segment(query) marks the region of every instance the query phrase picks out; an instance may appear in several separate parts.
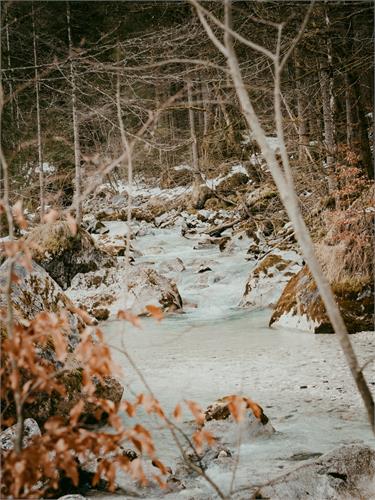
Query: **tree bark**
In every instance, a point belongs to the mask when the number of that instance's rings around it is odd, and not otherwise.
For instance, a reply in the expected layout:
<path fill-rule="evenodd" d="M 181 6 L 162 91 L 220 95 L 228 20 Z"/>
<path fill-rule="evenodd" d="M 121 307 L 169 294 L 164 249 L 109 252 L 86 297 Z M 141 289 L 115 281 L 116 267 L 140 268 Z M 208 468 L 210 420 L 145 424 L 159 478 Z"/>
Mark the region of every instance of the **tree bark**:
<path fill-rule="evenodd" d="M 322 96 L 323 119 L 324 125 L 324 142 L 326 153 L 326 163 L 328 178 L 328 185 L 329 193 L 332 194 L 337 188 L 335 161 L 335 151 L 336 149 L 335 144 L 334 121 L 334 109 L 332 89 L 333 84 L 328 69 L 325 65 L 321 64 L 320 67 L 320 84 Z"/>
<path fill-rule="evenodd" d="M 295 57 L 295 61 L 297 104 L 298 128 L 298 144 L 299 158 L 300 162 L 305 162 L 308 157 L 308 148 L 309 144 L 308 125 L 307 116 L 306 116 L 308 105 L 304 88 L 302 72 L 302 58 L 300 52 L 298 51 Z"/>
<path fill-rule="evenodd" d="M 198 150 L 196 133 L 195 126 L 195 120 L 193 107 L 192 82 L 189 78 L 187 86 L 188 96 L 189 116 L 189 120 L 191 143 L 191 148 L 192 166 L 194 179 L 193 184 L 193 193 L 199 190 L 201 182 L 201 175 L 199 169 L 199 165 Z"/>
<path fill-rule="evenodd" d="M 81 224 L 82 216 L 81 182 L 81 156 L 77 110 L 77 91 L 75 75 L 75 69 L 73 61 L 73 48 L 71 32 L 70 15 L 70 5 L 67 1 L 67 23 L 69 47 L 70 69 L 70 75 L 72 95 L 72 114 L 73 124 L 74 146 L 75 168 L 75 189 L 73 202 L 76 210 L 76 221 L 79 226 Z"/>
<path fill-rule="evenodd" d="M 332 44 L 330 32 L 331 21 L 329 15 L 328 6 L 325 4 L 325 19 L 327 31 L 326 48 L 326 57 L 320 60 L 320 84 L 322 96 L 323 117 L 324 127 L 324 132 L 326 155 L 326 163 L 328 178 L 328 186 L 330 195 L 337 190 L 336 169 L 336 157 L 335 128 L 334 118 L 335 104 L 333 89 L 334 82 L 333 77 L 332 52 Z"/>
<path fill-rule="evenodd" d="M 36 104 L 37 118 L 37 131 L 38 153 L 39 178 L 40 200 L 40 219 L 42 222 L 45 214 L 45 188 L 43 163 L 42 150 L 41 126 L 40 113 L 39 85 L 39 78 L 37 64 L 37 54 L 36 39 L 35 20 L 34 9 L 34 5 L 32 2 L 32 14 L 33 36 L 33 49 L 34 59 L 35 81 Z"/>
<path fill-rule="evenodd" d="M 347 145 L 349 149 L 353 149 L 354 145 L 354 125 L 353 110 L 352 93 L 351 89 L 350 80 L 348 73 L 345 73 L 345 99 L 346 121 L 346 139 Z"/>

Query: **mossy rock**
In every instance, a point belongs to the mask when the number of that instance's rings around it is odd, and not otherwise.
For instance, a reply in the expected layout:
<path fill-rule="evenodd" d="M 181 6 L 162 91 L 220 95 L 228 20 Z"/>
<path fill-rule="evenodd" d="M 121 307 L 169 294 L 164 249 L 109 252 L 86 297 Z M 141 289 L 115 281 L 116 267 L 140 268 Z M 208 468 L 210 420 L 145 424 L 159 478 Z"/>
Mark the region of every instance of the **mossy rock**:
<path fill-rule="evenodd" d="M 78 228 L 77 234 L 73 235 L 67 221 L 59 222 L 37 226 L 29 235 L 26 241 L 30 248 L 33 260 L 40 264 L 63 289 L 69 288 L 72 278 L 79 273 L 85 273 L 97 270 L 103 267 L 110 267 L 114 265 L 114 261 L 112 257 L 98 248 L 89 233 L 82 228 Z"/>
<path fill-rule="evenodd" d="M 66 363 L 67 369 L 58 378 L 65 388 L 67 393 L 63 396 L 54 391 L 51 395 L 44 392 L 38 392 L 34 395 L 34 401 L 25 405 L 24 410 L 24 416 L 34 418 L 40 425 L 51 416 L 57 415 L 68 419 L 70 411 L 79 400 L 86 400 L 87 396 L 82 390 L 82 371 L 73 353 L 80 340 L 80 333 L 86 327 L 80 317 L 74 313 L 75 306 L 60 287 L 38 263 L 32 262 L 32 268 L 30 272 L 19 264 L 15 263 L 13 271 L 19 279 L 12 284 L 10 299 L 12 305 L 15 323 L 23 324 L 34 319 L 39 313 L 46 311 L 58 314 L 63 313 L 67 320 L 67 326 L 63 331 L 67 341 L 68 359 Z M 101 382 L 94 380 L 96 387 L 96 397 L 109 399 L 117 404 L 121 398 L 123 389 L 117 380 L 110 377 Z M 43 346 L 39 346 L 41 358 L 50 366 L 60 369 L 61 365 L 56 358 L 52 340 Z M 94 420 L 97 404 L 85 402 L 83 416 L 85 420 Z M 4 410 L 3 418 L 15 416 L 14 404 L 9 396 L 8 401 L 2 401 L 2 406 Z M 9 272 L 9 259 L 0 268 L 0 287 L 4 288 Z M 7 331 L 4 321 L 0 321 L 0 332 L 2 340 L 6 339 Z M 4 293 L 0 297 L 0 309 L 5 311 L 8 304 Z M 25 383 L 29 377 L 23 370 L 22 375 Z M 7 363 L 3 358 L 3 367 Z M 2 398 L 7 398 L 3 394 Z"/>
<path fill-rule="evenodd" d="M 333 328 L 330 322 L 315 282 L 308 268 L 304 266 L 302 270 L 289 281 L 276 305 L 270 321 L 270 325 L 292 327 L 319 333 L 333 333 Z M 340 282 L 332 283 L 331 285 L 346 326 L 350 333 L 374 329 L 374 285 L 371 279 L 360 280 L 356 279 L 351 280 L 347 279 Z"/>
<path fill-rule="evenodd" d="M 60 287 L 42 267 L 33 261 L 31 270 L 29 271 L 23 266 L 18 263 L 14 264 L 13 271 L 18 278 L 17 282 L 13 282 L 10 297 L 14 316 L 16 321 L 20 323 L 32 320 L 40 313 L 44 311 L 59 313 L 63 310 L 68 322 L 69 327 L 66 332 L 72 350 L 79 341 L 80 332 L 86 327 L 81 318 L 72 312 L 75 306 Z M 9 259 L 0 266 L 0 287 L 4 288 L 6 283 L 9 270 Z M 0 309 L 6 309 L 6 298 L 4 293 L 0 297 Z M 4 323 L 0 323 L 2 333 L 5 329 Z"/>
<path fill-rule="evenodd" d="M 248 183 L 249 177 L 245 173 L 237 172 L 225 179 L 218 185 L 216 189 L 219 194 L 226 196 L 230 195 L 235 193 Z"/>
<path fill-rule="evenodd" d="M 280 297 L 286 284 L 288 283 L 290 276 L 296 274 L 301 268 L 301 257 L 296 253 L 292 251 L 288 252 L 282 252 L 277 249 L 274 252 L 267 255 L 252 269 L 246 283 L 245 291 L 241 300 L 240 306 L 252 309 L 271 307 L 275 305 Z"/>
<path fill-rule="evenodd" d="M 23 412 L 25 418 L 33 418 L 41 426 L 52 416 L 61 417 L 68 422 L 70 412 L 79 401 L 84 401 L 84 406 L 81 415 L 80 420 L 88 424 L 101 423 L 105 423 L 107 415 L 103 414 L 98 417 L 96 413 L 99 407 L 94 401 L 88 401 L 88 394 L 83 391 L 82 382 L 82 369 L 78 368 L 74 368 L 65 371 L 56 377 L 57 381 L 62 384 L 65 389 L 65 394 L 63 395 L 54 390 L 50 394 L 42 391 L 33 394 L 33 400 L 25 404 Z M 113 402 L 117 405 L 120 403 L 124 390 L 121 384 L 113 377 L 106 377 L 101 381 L 94 379 L 95 388 L 94 397 L 100 399 L 107 399 Z M 2 418 L 15 418 L 16 415 L 14 401 L 8 393 L 8 399 L 3 401 L 5 411 Z M 28 379 L 28 376 L 23 373 L 23 379 L 25 383 Z"/>

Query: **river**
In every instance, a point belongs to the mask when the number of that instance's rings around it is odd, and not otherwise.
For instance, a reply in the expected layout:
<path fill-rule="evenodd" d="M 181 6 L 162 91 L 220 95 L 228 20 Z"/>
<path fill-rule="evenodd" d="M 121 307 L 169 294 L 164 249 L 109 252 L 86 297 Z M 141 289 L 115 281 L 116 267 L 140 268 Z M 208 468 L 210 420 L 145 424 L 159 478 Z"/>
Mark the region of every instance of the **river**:
<path fill-rule="evenodd" d="M 240 451 L 240 464 L 236 473 L 236 487 L 263 481 L 280 473 L 295 465 L 299 458 L 326 452 L 339 445 L 355 442 L 375 443 L 363 406 L 350 375 L 336 337 L 332 335 L 314 335 L 303 331 L 268 328 L 270 310 L 250 311 L 237 307 L 243 293 L 247 275 L 255 263 L 245 259 L 249 241 L 237 238 L 232 253 L 221 253 L 216 245 L 195 249 L 197 241 L 181 237 L 179 226 L 169 229 L 151 229 L 134 243 L 143 255 L 136 261 L 147 263 L 158 269 L 179 256 L 186 268 L 183 272 L 169 272 L 175 280 L 184 301 L 190 304 L 185 313 L 169 315 L 161 323 L 149 318 L 142 319 L 142 330 L 114 321 L 104 324 L 106 339 L 111 345 L 114 358 L 123 371 L 123 382 L 126 386 L 125 395 L 147 392 L 142 381 L 120 350 L 124 346 L 166 411 L 170 414 L 177 403 L 185 399 L 194 400 L 204 408 L 218 398 L 231 394 L 247 395 L 260 404 L 277 431 L 272 437 L 242 444 Z M 169 435 L 157 423 L 141 413 L 141 418 L 152 428 L 160 457 L 174 469 L 178 450 Z M 374 354 L 375 336 L 370 332 L 362 332 L 351 337 L 362 364 Z M 207 473 L 226 491 L 231 479 L 232 469 L 213 465 Z M 195 490 L 212 498 L 209 488 L 201 479 L 184 492 Z M 373 363 L 365 371 L 371 387 L 375 389 L 375 371 Z M 196 272 L 206 267 L 212 269 L 202 273 Z M 186 412 L 186 420 L 192 417 Z"/>

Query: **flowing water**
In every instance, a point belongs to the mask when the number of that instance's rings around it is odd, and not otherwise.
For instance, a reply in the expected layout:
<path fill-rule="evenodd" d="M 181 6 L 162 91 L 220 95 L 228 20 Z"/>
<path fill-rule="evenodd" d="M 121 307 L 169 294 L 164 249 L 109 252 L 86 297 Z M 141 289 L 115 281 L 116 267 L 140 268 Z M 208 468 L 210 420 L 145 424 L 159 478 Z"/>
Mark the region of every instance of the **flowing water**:
<path fill-rule="evenodd" d="M 136 240 L 135 245 L 144 255 L 137 260 L 152 264 L 157 269 L 179 256 L 187 269 L 179 273 L 169 273 L 175 280 L 184 301 L 196 305 L 187 307 L 185 313 L 170 315 L 160 323 L 148 318 L 143 320 L 141 330 L 128 325 L 124 328 L 116 321 L 105 324 L 104 329 L 108 342 L 112 345 L 115 359 L 123 369 L 126 394 L 146 392 L 142 381 L 127 359 L 118 349 L 125 348 L 167 412 L 172 412 L 175 404 L 185 399 L 194 400 L 204 407 L 219 398 L 229 394 L 245 394 L 261 405 L 277 431 L 271 438 L 243 444 L 240 449 L 241 460 L 236 475 L 236 486 L 265 480 L 296 464 L 292 456 L 324 453 L 339 445 L 352 442 L 375 443 L 363 406 L 353 383 L 335 335 L 314 335 L 303 331 L 281 329 L 275 330 L 268 327 L 270 310 L 248 311 L 237 307 L 243 293 L 246 279 L 254 263 L 245 260 L 249 241 L 237 239 L 233 253 L 225 255 L 216 246 L 194 249 L 198 241 L 182 238 L 178 227 L 171 229 L 156 229 Z M 153 430 L 160 455 L 165 462 L 174 466 L 178 451 L 170 437 L 160 429 L 158 422 L 143 417 Z M 375 334 L 368 332 L 358 334 L 351 337 L 359 357 L 363 363 L 374 354 Z M 207 471 L 224 490 L 228 488 L 232 472 L 215 465 Z M 372 363 L 365 372 L 371 387 L 375 390 L 375 371 Z M 198 480 L 197 486 L 206 492 L 208 487 Z M 200 267 L 210 267 L 210 271 L 198 273 Z M 192 417 L 186 412 L 186 420 Z"/>

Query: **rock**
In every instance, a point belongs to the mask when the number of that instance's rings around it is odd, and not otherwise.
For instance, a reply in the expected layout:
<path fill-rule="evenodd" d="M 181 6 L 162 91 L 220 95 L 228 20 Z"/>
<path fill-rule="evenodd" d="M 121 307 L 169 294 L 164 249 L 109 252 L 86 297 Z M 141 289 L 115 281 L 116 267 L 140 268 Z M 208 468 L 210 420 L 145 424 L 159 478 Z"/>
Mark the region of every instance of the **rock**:
<path fill-rule="evenodd" d="M 285 499 L 301 499 L 305 498 L 339 500 L 346 499 L 375 498 L 375 450 L 366 445 L 358 444 L 351 444 L 342 446 L 287 473 L 271 481 L 266 485 L 258 489 L 254 494 L 254 498 Z"/>
<path fill-rule="evenodd" d="M 198 210 L 196 215 L 199 220 L 203 222 L 211 222 L 215 216 L 215 212 L 211 210 L 203 209 L 199 209 L 201 210 Z"/>
<path fill-rule="evenodd" d="M 75 307 L 73 303 L 67 296 L 61 288 L 42 267 L 33 261 L 31 272 L 27 271 L 24 267 L 17 263 L 14 266 L 14 272 L 17 276 L 18 280 L 12 284 L 11 301 L 15 320 L 20 323 L 34 319 L 37 315 L 43 311 L 58 313 L 63 310 L 68 320 L 70 330 L 66 332 L 71 350 L 75 347 L 79 341 L 79 333 L 84 329 L 85 325 L 80 317 L 73 313 Z M 7 279 L 9 264 L 8 259 L 0 266 L 0 287 L 4 289 Z M 6 308 L 6 299 L 4 294 L 0 295 L 0 309 Z M 0 323 L 0 330 L 3 328 Z"/>
<path fill-rule="evenodd" d="M 209 266 L 203 265 L 201 265 L 198 271 L 196 272 L 200 274 L 203 273 L 204 273 L 208 271 L 212 271 L 212 270 Z"/>
<path fill-rule="evenodd" d="M 90 220 L 83 221 L 82 225 L 87 232 L 91 234 L 105 234 L 109 233 L 109 228 L 104 225 L 101 221 L 94 219 L 88 219 Z"/>
<path fill-rule="evenodd" d="M 120 263 L 116 267 L 78 275 L 73 279 L 72 284 L 67 293 L 72 299 L 82 304 L 90 312 L 95 308 L 105 308 L 109 310 L 111 318 L 124 306 L 123 292 L 122 285 L 125 280 L 125 266 Z M 182 309 L 182 301 L 175 283 L 171 280 L 161 275 L 155 270 L 140 265 L 129 267 L 127 277 L 129 290 L 126 307 L 134 314 L 146 314 L 145 306 L 150 304 L 158 306 L 167 312 Z"/>
<path fill-rule="evenodd" d="M 225 237 L 221 237 L 218 242 L 219 244 L 219 248 L 221 252 L 224 252 L 225 250 L 229 251 L 229 250 L 231 239 L 229 236 L 223 236 Z"/>
<path fill-rule="evenodd" d="M 218 262 L 214 260 L 210 260 L 199 258 L 197 258 L 192 260 L 187 263 L 187 267 L 196 274 L 201 274 L 200 270 L 206 269 L 206 271 L 211 271 L 218 266 Z"/>
<path fill-rule="evenodd" d="M 164 228 L 172 226 L 175 222 L 179 214 L 177 210 L 174 209 L 169 212 L 166 212 L 161 215 L 157 217 L 155 217 L 154 222 L 155 226 L 160 228 Z"/>
<path fill-rule="evenodd" d="M 333 333 L 333 328 L 329 320 L 315 283 L 308 269 L 305 265 L 298 274 L 291 278 L 278 300 L 270 321 L 270 326 L 285 326 L 317 333 Z M 345 323 L 349 333 L 353 333 L 366 330 L 372 330 L 374 323 L 374 284 L 372 280 L 362 281 L 353 279 L 331 284 L 334 293 Z"/>
<path fill-rule="evenodd" d="M 226 196 L 236 192 L 240 188 L 247 184 L 249 177 L 245 173 L 241 172 L 236 172 L 228 177 L 218 184 L 216 191 L 222 195 Z"/>
<path fill-rule="evenodd" d="M 199 240 L 198 241 L 196 245 L 194 245 L 193 249 L 197 250 L 205 248 L 212 248 L 212 246 L 217 244 L 217 238 L 214 238 L 207 235 L 202 235 L 201 239 Z"/>
<path fill-rule="evenodd" d="M 113 257 L 125 256 L 126 252 L 126 246 L 127 244 L 126 235 L 110 234 L 105 234 L 99 236 L 96 241 L 96 244 L 101 251 Z M 132 244 L 130 244 L 130 261 L 134 263 L 134 257 L 138 257 L 142 255 L 139 251 L 134 248 Z"/>
<path fill-rule="evenodd" d="M 65 331 L 68 347 L 68 359 L 66 363 L 66 370 L 59 378 L 66 389 L 66 395 L 62 396 L 55 392 L 50 395 L 39 391 L 35 396 L 34 401 L 24 406 L 24 416 L 34 418 L 39 424 L 43 423 L 52 415 L 60 416 L 67 418 L 71 409 L 80 400 L 87 398 L 82 392 L 82 370 L 72 354 L 80 339 L 80 333 L 86 326 L 80 317 L 74 313 L 75 306 L 60 287 L 47 273 L 41 266 L 33 261 L 31 273 L 19 264 L 15 264 L 14 271 L 19 279 L 12 286 L 11 301 L 16 322 L 23 324 L 35 318 L 36 314 L 46 311 L 57 314 L 63 312 L 67 317 L 69 328 Z M 124 388 L 114 378 L 107 378 L 104 383 L 94 380 L 96 387 L 96 396 L 112 400 L 116 405 L 120 402 Z M 60 368 L 54 353 L 53 346 L 48 343 L 44 346 L 39 348 L 42 357 Z M 94 416 L 97 406 L 92 403 L 87 403 L 83 411 L 85 421 L 95 420 Z M 6 261 L 0 268 L 0 288 L 5 286 L 9 261 Z M 10 401 L 3 418 L 14 417 L 15 412 L 14 404 Z M 0 310 L 6 307 L 5 297 L 3 293 L 0 297 Z M 0 322 L 1 335 L 6 334 L 5 324 Z M 28 377 L 25 373 L 25 383 Z"/>
<path fill-rule="evenodd" d="M 292 276 L 293 276 L 301 269 L 302 259 L 297 253 L 292 251 L 286 252 L 281 252 L 276 250 L 265 256 L 254 268 L 251 272 L 247 281 L 243 297 L 239 305 L 245 307 L 253 309 L 270 307 L 275 305 L 279 299 L 286 285 Z"/>
<path fill-rule="evenodd" d="M 91 310 L 91 314 L 99 321 L 104 321 L 108 319 L 110 314 L 109 310 L 106 308 L 94 308 Z"/>
<path fill-rule="evenodd" d="M 27 447 L 32 441 L 35 436 L 40 436 L 41 432 L 38 423 L 34 419 L 30 418 L 26 418 L 24 422 L 24 431 L 22 443 L 23 448 Z M 0 433 L 0 446 L 2 451 L 8 451 L 14 449 L 14 440 L 16 432 L 16 425 L 13 425 Z"/>
<path fill-rule="evenodd" d="M 205 204 L 208 199 L 214 197 L 214 194 L 212 190 L 208 188 L 209 187 L 204 184 L 200 184 L 200 185 L 195 184 L 194 183 L 193 188 L 191 195 L 191 203 L 192 207 L 199 210 L 205 208 Z"/>
<path fill-rule="evenodd" d="M 75 236 L 72 236 L 71 229 L 66 221 L 59 222 L 38 226 L 30 232 L 26 240 L 31 249 L 32 258 L 41 265 L 60 286 L 64 289 L 69 288 L 72 278 L 79 273 L 83 273 L 114 265 L 114 261 L 111 256 L 103 252 L 96 246 L 94 241 L 90 235 L 84 229 L 80 228 Z"/>
<path fill-rule="evenodd" d="M 235 421 L 229 410 L 229 406 L 230 397 L 224 397 L 209 405 L 204 413 L 205 418 L 203 423 L 199 428 L 207 431 L 215 438 L 215 442 L 209 446 L 206 444 L 202 445 L 201 451 L 197 453 L 189 448 L 185 452 L 187 457 L 193 462 L 197 462 L 205 469 L 209 467 L 213 462 L 217 463 L 222 461 L 226 462 L 232 460 L 232 456 L 238 449 L 238 443 L 253 443 L 256 438 L 261 437 L 263 438 L 271 436 L 275 431 L 262 409 L 258 407 L 261 412 L 261 419 L 256 418 L 251 410 L 247 409 L 242 420 L 238 422 Z M 179 462 L 176 474 L 180 477 L 188 476 L 191 472 L 184 463 Z"/>
<path fill-rule="evenodd" d="M 174 259 L 169 261 L 162 262 L 160 266 L 159 265 L 159 270 L 162 274 L 166 274 L 172 272 L 179 273 L 185 270 L 186 269 L 184 264 L 182 260 L 178 257 Z"/>
<path fill-rule="evenodd" d="M 254 413 L 249 409 L 246 410 L 243 420 L 236 422 L 230 412 L 229 407 L 229 397 L 224 397 L 216 401 L 212 404 L 208 406 L 205 412 L 205 421 L 203 426 L 206 430 L 211 432 L 222 445 L 231 446 L 236 446 L 239 436 L 241 436 L 241 442 L 248 442 L 259 436 L 271 436 L 275 431 L 268 418 L 260 407 L 261 414 L 260 419 L 255 417 Z"/>
<path fill-rule="evenodd" d="M 88 395 L 82 391 L 82 370 L 77 362 L 73 358 L 68 361 L 68 366 L 66 370 L 63 374 L 56 377 L 59 382 L 65 387 L 66 395 L 62 396 L 54 391 L 50 394 L 39 392 L 36 394 L 33 402 L 27 404 L 24 408 L 24 413 L 26 417 L 32 417 L 41 425 L 52 416 L 59 416 L 67 420 L 72 409 L 79 401 L 84 401 L 84 405 L 81 416 L 82 421 L 89 424 L 105 423 L 106 419 L 105 413 L 99 420 L 96 414 L 98 407 L 96 403 L 87 401 Z M 120 403 L 124 389 L 122 385 L 114 377 L 107 377 L 101 382 L 95 378 L 94 381 L 96 388 L 94 395 L 96 398 L 107 399 L 113 402 L 117 405 Z"/>
<path fill-rule="evenodd" d="M 88 497 L 85 497 L 79 494 L 69 494 L 58 498 L 58 500 L 84 500 Z"/>

